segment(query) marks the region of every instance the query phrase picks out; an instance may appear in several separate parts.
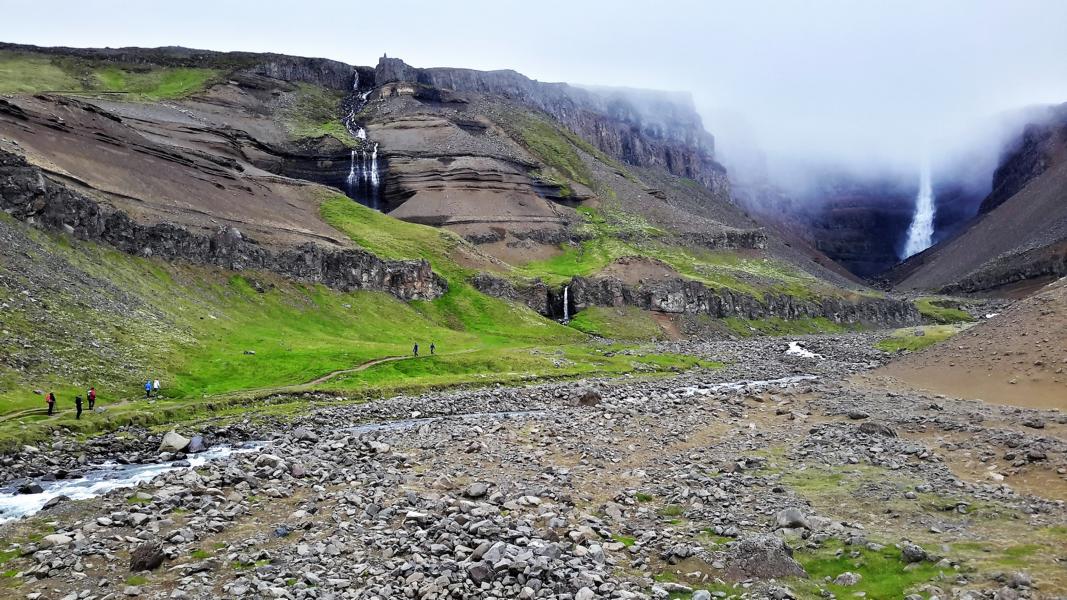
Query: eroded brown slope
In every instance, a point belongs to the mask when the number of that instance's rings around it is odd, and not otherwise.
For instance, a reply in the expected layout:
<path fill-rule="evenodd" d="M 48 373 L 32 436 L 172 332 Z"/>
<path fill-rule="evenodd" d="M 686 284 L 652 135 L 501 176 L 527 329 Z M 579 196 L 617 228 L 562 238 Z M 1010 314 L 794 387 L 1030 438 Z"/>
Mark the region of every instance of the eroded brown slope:
<path fill-rule="evenodd" d="M 1016 303 L 1002 313 L 946 341 L 892 363 L 874 374 L 889 377 L 904 385 L 959 397 L 1020 406 L 1067 409 L 1067 279 L 1061 279 L 1033 296 Z"/>

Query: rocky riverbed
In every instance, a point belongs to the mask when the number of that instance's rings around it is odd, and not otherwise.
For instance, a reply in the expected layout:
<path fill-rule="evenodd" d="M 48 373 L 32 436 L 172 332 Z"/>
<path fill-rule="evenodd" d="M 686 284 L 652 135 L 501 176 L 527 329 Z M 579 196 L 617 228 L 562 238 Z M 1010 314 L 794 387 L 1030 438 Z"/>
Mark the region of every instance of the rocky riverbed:
<path fill-rule="evenodd" d="M 725 362 L 723 370 L 697 370 L 657 379 L 625 378 L 448 392 L 315 408 L 291 422 L 254 421 L 198 431 L 208 444 L 266 439 L 264 447 L 167 472 L 152 480 L 93 499 L 58 503 L 39 514 L 0 525 L 4 575 L 0 596 L 31 599 L 146 598 L 656 598 L 767 597 L 1054 598 L 1067 594 L 1067 414 L 1014 408 L 891 389 L 862 375 L 888 360 L 865 334 L 803 337 L 799 345 L 817 357 L 787 353 L 791 340 L 689 343 L 664 346 Z M 160 434 L 129 430 L 84 443 L 62 439 L 3 460 L 3 476 L 10 484 L 90 469 L 98 460 L 181 461 L 185 454 L 159 455 Z"/>

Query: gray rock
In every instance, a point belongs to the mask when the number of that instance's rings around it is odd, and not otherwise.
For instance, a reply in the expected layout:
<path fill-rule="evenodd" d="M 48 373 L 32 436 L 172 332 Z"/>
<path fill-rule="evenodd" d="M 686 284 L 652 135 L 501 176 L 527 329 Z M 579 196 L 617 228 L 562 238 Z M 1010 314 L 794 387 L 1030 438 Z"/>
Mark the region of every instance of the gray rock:
<path fill-rule="evenodd" d="M 174 453 L 183 452 L 190 444 L 191 440 L 179 434 L 172 430 L 164 435 L 158 450 L 159 453 L 167 452 Z"/>
<path fill-rule="evenodd" d="M 161 544 L 157 542 L 151 542 L 140 545 L 130 553 L 130 572 L 150 571 L 155 569 L 162 565 L 165 555 Z"/>
<path fill-rule="evenodd" d="M 810 529 L 808 521 L 802 512 L 797 508 L 791 507 L 779 511 L 776 516 L 776 520 L 778 528 L 803 528 Z"/>
<path fill-rule="evenodd" d="M 901 550 L 902 560 L 906 563 L 914 563 L 924 561 L 928 559 L 928 554 L 923 548 L 915 544 L 908 542 L 901 543 Z"/>
<path fill-rule="evenodd" d="M 836 585 L 849 587 L 856 585 L 861 581 L 862 577 L 860 574 L 852 572 L 846 572 L 837 576 L 832 582 Z"/>
<path fill-rule="evenodd" d="M 780 538 L 770 535 L 743 538 L 728 549 L 723 575 L 732 582 L 752 578 L 766 579 L 792 577 L 807 577 L 806 570 L 792 557 L 792 551 Z"/>

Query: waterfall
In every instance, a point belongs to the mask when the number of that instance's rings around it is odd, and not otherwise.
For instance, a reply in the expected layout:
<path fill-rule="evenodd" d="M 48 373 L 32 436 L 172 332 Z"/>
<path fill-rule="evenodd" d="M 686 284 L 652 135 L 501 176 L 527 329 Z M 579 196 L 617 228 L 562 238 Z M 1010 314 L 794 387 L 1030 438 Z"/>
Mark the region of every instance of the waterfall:
<path fill-rule="evenodd" d="M 934 230 L 935 200 L 932 189 L 931 173 L 928 161 L 924 161 L 920 174 L 920 182 L 919 189 L 916 199 L 916 206 L 913 220 L 908 230 L 907 239 L 902 258 L 906 258 L 925 250 L 931 246 Z"/>
<path fill-rule="evenodd" d="M 375 143 L 372 150 L 371 158 L 369 179 L 373 195 L 374 193 L 375 195 L 379 184 L 378 163 L 377 157 L 378 151 L 378 144 Z"/>
<path fill-rule="evenodd" d="M 359 127 L 356 132 L 355 135 L 356 138 L 365 141 L 367 138 L 366 132 L 364 128 L 363 127 Z"/>
<path fill-rule="evenodd" d="M 569 293 L 569 286 L 565 286 L 563 292 L 563 321 L 568 323 L 569 319 L 569 299 L 568 301 Z"/>
<path fill-rule="evenodd" d="M 350 170 L 346 180 L 348 188 L 350 192 L 357 179 L 356 172 L 356 151 L 352 149 L 350 159 Z"/>

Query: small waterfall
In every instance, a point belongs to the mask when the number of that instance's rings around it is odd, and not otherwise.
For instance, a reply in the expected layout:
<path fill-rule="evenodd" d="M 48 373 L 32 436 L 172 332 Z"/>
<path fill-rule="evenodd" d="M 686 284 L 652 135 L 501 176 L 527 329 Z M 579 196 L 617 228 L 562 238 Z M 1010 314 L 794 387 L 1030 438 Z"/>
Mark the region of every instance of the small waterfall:
<path fill-rule="evenodd" d="M 367 138 L 366 132 L 364 128 L 360 127 L 356 130 L 355 137 L 358 139 L 365 141 Z"/>
<path fill-rule="evenodd" d="M 352 149 L 350 159 L 350 170 L 346 180 L 347 186 L 349 191 L 351 192 L 353 185 L 357 182 L 356 165 L 356 151 Z"/>
<path fill-rule="evenodd" d="M 377 158 L 378 150 L 378 144 L 375 143 L 372 150 L 370 168 L 369 179 L 372 191 L 372 193 L 376 196 L 377 189 L 379 185 L 378 160 Z"/>
<path fill-rule="evenodd" d="M 380 191 L 380 177 L 378 157 L 378 144 L 374 143 L 368 150 L 369 143 L 366 129 L 356 123 L 356 115 L 366 103 L 368 96 L 372 92 L 368 91 L 358 95 L 359 100 L 351 108 L 348 115 L 342 120 L 350 135 L 359 142 L 359 150 L 353 149 L 350 155 L 350 169 L 346 181 L 346 191 L 348 196 L 363 205 L 380 211 L 379 199 Z M 357 160 L 357 151 L 359 155 Z"/>
<path fill-rule="evenodd" d="M 565 286 L 563 292 L 563 322 L 569 322 L 569 286 Z"/>
<path fill-rule="evenodd" d="M 929 161 L 924 161 L 920 174 L 920 182 L 919 189 L 916 199 L 916 206 L 913 220 L 908 230 L 907 239 L 902 258 L 906 258 L 923 251 L 931 246 L 934 231 L 935 201 L 932 189 L 932 179 Z"/>

